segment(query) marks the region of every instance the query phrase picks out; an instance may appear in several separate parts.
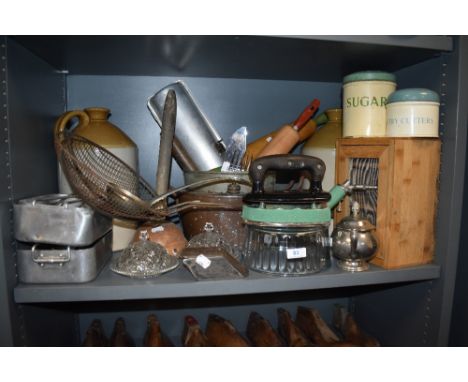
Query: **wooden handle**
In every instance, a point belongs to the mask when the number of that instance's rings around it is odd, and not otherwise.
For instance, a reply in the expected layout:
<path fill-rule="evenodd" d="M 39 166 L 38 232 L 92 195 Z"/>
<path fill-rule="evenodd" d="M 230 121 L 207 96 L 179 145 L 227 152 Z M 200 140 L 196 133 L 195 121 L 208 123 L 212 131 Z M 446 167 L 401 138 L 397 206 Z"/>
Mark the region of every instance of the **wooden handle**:
<path fill-rule="evenodd" d="M 285 154 L 289 152 L 299 141 L 299 133 L 290 125 L 286 125 L 281 128 L 270 142 L 265 146 L 263 150 L 259 153 L 258 158 L 271 155 L 281 154 Z"/>
<path fill-rule="evenodd" d="M 299 135 L 299 142 L 302 142 L 306 140 L 312 136 L 315 132 L 317 127 L 317 122 L 314 120 L 310 120 L 303 128 L 298 131 Z"/>
<path fill-rule="evenodd" d="M 259 157 L 259 155 L 262 151 L 273 139 L 278 133 L 282 128 L 265 135 L 250 143 L 247 146 L 246 154 L 250 156 L 254 160 Z M 304 127 L 298 131 L 299 135 L 299 142 L 303 142 L 313 135 L 316 129 L 317 125 L 315 121 L 311 120 Z"/>
<path fill-rule="evenodd" d="M 252 160 L 256 159 L 260 153 L 264 148 L 277 134 L 281 128 L 263 136 L 252 142 L 247 145 L 246 155 L 252 158 Z M 310 120 L 298 131 L 299 135 L 299 143 L 303 142 L 311 137 L 315 132 L 318 125 L 324 124 L 329 120 L 324 112 L 314 119 Z"/>
<path fill-rule="evenodd" d="M 251 156 L 253 160 L 254 158 L 255 160 L 258 156 L 258 155 L 273 138 L 277 133 L 277 131 L 274 131 L 270 133 L 263 136 L 252 142 L 247 145 L 247 151 L 246 149 L 247 154 Z"/>
<path fill-rule="evenodd" d="M 85 124 L 85 125 L 89 124 L 89 118 L 88 114 L 83 111 L 79 110 L 74 110 L 76 111 L 71 111 L 67 112 L 60 116 L 55 125 L 54 132 L 54 134 L 56 138 L 63 134 L 65 130 L 67 123 L 72 119 L 76 117 L 80 118 L 80 123 Z"/>
<path fill-rule="evenodd" d="M 297 119 L 295 121 L 293 124 L 293 128 L 297 130 L 300 130 L 309 120 L 318 109 L 320 105 L 320 101 L 318 99 L 314 99 L 311 104 L 307 106 Z"/>

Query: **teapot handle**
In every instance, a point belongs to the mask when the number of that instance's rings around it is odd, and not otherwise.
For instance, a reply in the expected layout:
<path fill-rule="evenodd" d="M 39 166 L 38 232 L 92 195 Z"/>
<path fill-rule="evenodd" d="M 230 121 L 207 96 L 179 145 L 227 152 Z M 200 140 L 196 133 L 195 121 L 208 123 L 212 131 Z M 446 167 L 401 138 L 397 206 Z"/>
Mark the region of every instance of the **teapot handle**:
<path fill-rule="evenodd" d="M 79 118 L 81 124 L 85 125 L 89 124 L 90 120 L 88 114 L 83 111 L 79 110 L 75 110 L 73 111 L 69 111 L 61 115 L 57 121 L 55 125 L 54 132 L 56 139 L 64 134 L 67 123 L 74 118 L 77 117 Z"/>
<path fill-rule="evenodd" d="M 353 231 L 352 230 L 350 240 L 351 238 L 351 249 L 350 253 L 351 257 L 353 260 L 356 259 L 357 248 L 358 240 L 358 235 L 356 231 Z"/>

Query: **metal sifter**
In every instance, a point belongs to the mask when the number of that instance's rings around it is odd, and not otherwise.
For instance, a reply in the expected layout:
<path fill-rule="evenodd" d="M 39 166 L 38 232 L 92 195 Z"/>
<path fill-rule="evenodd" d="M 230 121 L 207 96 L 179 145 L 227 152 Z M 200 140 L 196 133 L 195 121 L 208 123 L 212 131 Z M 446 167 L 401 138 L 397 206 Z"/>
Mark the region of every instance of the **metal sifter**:
<path fill-rule="evenodd" d="M 331 219 L 331 210 L 346 194 L 345 186 L 335 186 L 329 193 L 322 190 L 321 184 L 325 171 L 325 164 L 320 158 L 302 155 L 274 155 L 260 158 L 252 162 L 249 173 L 251 178 L 253 187 L 252 192 L 244 196 L 242 217 L 248 229 L 245 247 L 246 262 L 251 270 L 285 276 L 304 275 L 318 272 L 326 267 L 329 262 L 328 229 Z M 279 191 L 265 191 L 263 185 L 266 173 L 275 172 L 276 177 L 287 177 L 300 172 L 300 175 L 309 178 L 310 186 L 308 190 L 291 190 L 291 188 Z"/>

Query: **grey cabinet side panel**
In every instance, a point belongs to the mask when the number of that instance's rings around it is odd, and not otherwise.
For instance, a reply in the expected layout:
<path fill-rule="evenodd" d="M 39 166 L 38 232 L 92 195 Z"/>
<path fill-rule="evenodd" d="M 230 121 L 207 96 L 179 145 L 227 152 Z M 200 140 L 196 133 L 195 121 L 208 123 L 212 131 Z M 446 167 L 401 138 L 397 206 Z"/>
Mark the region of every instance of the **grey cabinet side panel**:
<path fill-rule="evenodd" d="M 18 322 L 13 318 L 16 313 L 15 305 L 13 304 L 12 289 L 16 282 L 16 275 L 14 271 L 14 259 L 12 254 L 10 242 L 11 238 L 10 231 L 10 203 L 1 202 L 0 205 L 0 257 L 0 346 L 11 346 L 16 342 L 14 337 L 19 331 L 17 326 Z"/>
<path fill-rule="evenodd" d="M 56 191 L 56 168 L 52 137 L 53 120 L 57 114 L 64 110 L 63 79 L 48 65 L 10 39 L 0 38 L 1 79 L 0 126 L 0 224 L 1 231 L 0 244 L 0 345 L 14 345 L 27 344 L 26 331 L 24 324 L 22 307 L 15 304 L 13 300 L 13 289 L 16 283 L 15 244 L 12 231 L 12 205 L 14 200 L 27 196 Z"/>
<path fill-rule="evenodd" d="M 56 159 L 53 142 L 53 128 L 57 118 L 65 108 L 64 80 L 63 75 L 56 72 L 53 68 L 10 39 L 8 45 L 10 60 L 8 79 L 9 87 L 9 100 L 10 126 L 13 193 L 15 199 L 54 192 L 57 190 L 57 176 Z"/>
<path fill-rule="evenodd" d="M 0 35 L 0 236 L 0 346 L 12 346 L 15 341 L 14 334 L 19 332 L 15 326 L 16 322 L 13 319 L 13 313 L 15 309 L 12 297 L 12 289 L 16 282 L 16 275 L 14 271 L 14 262 L 11 249 L 11 217 L 12 213 L 11 208 L 12 193 L 11 188 L 11 172 L 8 104 L 7 63 L 7 53 L 6 38 Z"/>
<path fill-rule="evenodd" d="M 426 87 L 437 91 L 441 97 L 440 129 L 442 142 L 442 158 L 439 185 L 439 201 L 436 225 L 436 262 L 442 266 L 441 278 L 430 283 L 418 283 L 409 288 L 396 288 L 390 292 L 392 298 L 374 298 L 374 293 L 364 294 L 356 299 L 356 311 L 366 311 L 366 319 L 372 329 L 372 321 L 377 326 L 385 320 L 386 314 L 381 313 L 394 311 L 394 325 L 401 327 L 408 321 L 415 320 L 413 330 L 406 333 L 414 340 L 408 342 L 414 345 L 446 346 L 448 343 L 460 233 L 461 215 L 463 196 L 463 182 L 466 148 L 466 101 L 465 68 L 468 64 L 466 55 L 467 45 L 465 39 L 456 39 L 454 52 L 416 66 L 397 72 L 399 88 L 412 87 Z M 371 305 L 375 306 L 374 315 L 364 309 Z M 421 298 L 413 298 L 417 294 Z M 410 320 L 410 313 L 414 318 Z M 418 304 L 414 305 L 415 300 Z"/>
<path fill-rule="evenodd" d="M 79 344 L 78 334 L 78 329 L 79 325 L 78 316 L 69 306 L 59 306 L 46 304 L 38 305 L 21 305 L 25 330 L 25 336 L 27 339 L 27 346 L 75 346 Z"/>
<path fill-rule="evenodd" d="M 426 324 L 426 315 L 432 313 L 426 310 L 427 305 L 426 300 L 430 293 L 432 287 L 433 281 L 409 284 L 397 284 L 391 287 L 380 286 L 367 288 L 362 295 L 355 298 L 354 310 L 356 319 L 360 326 L 365 329 L 368 333 L 377 337 L 383 346 L 421 346 L 426 344 L 427 329 Z"/>
<path fill-rule="evenodd" d="M 464 179 L 465 187 L 463 191 L 459 189 L 459 195 L 463 195 L 464 199 L 464 203 L 462 211 L 462 217 L 459 253 L 458 260 L 452 322 L 450 336 L 450 345 L 457 346 L 468 346 L 468 332 L 466 324 L 468 319 L 468 258 L 467 254 L 468 248 L 468 239 L 466 227 L 468 223 L 468 169 L 465 158 L 465 174 Z M 458 129 L 466 131 L 468 128 L 468 37 L 461 37 L 461 43 L 460 78 L 458 95 L 459 99 L 458 117 Z"/>
<path fill-rule="evenodd" d="M 461 228 L 466 149 L 467 126 L 468 86 L 468 37 L 459 37 L 456 41 L 454 54 L 446 54 L 446 66 L 444 70 L 445 77 L 442 81 L 441 90 L 442 101 L 446 106 L 442 107 L 443 112 L 444 134 L 442 138 L 442 163 L 440 181 L 439 214 L 437 222 L 436 252 L 444 257 L 439 261 L 442 266 L 441 279 L 435 284 L 432 300 L 432 309 L 440 312 L 439 330 L 437 336 L 437 345 L 447 345 L 448 343 L 453 301 Z M 430 337 L 437 334 L 433 332 L 430 332 Z M 432 330 L 437 325 L 433 325 Z"/>
<path fill-rule="evenodd" d="M 468 346 L 468 332 L 467 328 L 468 316 L 468 240 L 466 228 L 461 234 L 460 241 L 456 280 L 450 332 L 449 345 L 452 346 Z M 465 175 L 464 198 L 462 213 L 462 227 L 466 227 L 468 223 L 467 214 L 468 216 L 468 167 L 465 163 Z"/>

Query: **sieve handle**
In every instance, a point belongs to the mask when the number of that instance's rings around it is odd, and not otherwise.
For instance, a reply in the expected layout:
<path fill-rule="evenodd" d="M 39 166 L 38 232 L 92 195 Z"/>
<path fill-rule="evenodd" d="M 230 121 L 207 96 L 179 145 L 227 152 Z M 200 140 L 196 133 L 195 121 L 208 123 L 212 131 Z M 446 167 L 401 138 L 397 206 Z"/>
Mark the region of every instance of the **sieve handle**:
<path fill-rule="evenodd" d="M 264 193 L 264 182 L 265 176 L 268 171 L 283 172 L 294 170 L 303 170 L 309 172 L 311 177 L 311 186 L 310 190 L 321 190 L 321 185 L 325 172 L 326 167 L 324 162 L 319 158 L 306 155 L 300 155 L 283 154 L 279 155 L 273 155 L 259 158 L 252 162 L 249 170 L 249 174 L 252 181 L 253 193 Z"/>
<path fill-rule="evenodd" d="M 80 124 L 86 125 L 90 122 L 88 114 L 83 111 L 79 110 L 72 110 L 74 111 L 69 111 L 61 115 L 57 121 L 55 125 L 54 131 L 55 137 L 59 137 L 59 136 L 64 134 L 67 125 L 69 121 L 76 117 L 80 119 Z"/>

